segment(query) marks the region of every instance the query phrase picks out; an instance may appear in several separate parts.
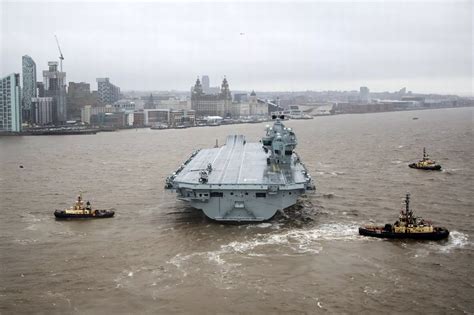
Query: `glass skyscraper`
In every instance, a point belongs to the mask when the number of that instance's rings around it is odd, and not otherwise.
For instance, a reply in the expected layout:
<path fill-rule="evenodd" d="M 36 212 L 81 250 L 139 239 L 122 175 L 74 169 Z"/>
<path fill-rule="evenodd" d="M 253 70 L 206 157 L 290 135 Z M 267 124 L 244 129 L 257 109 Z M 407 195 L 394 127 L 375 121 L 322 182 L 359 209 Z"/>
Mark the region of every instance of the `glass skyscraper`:
<path fill-rule="evenodd" d="M 30 56 L 26 55 L 22 57 L 23 90 L 22 97 L 22 117 L 24 122 L 32 122 L 33 118 L 34 108 L 32 108 L 32 98 L 37 97 L 36 82 L 36 65 L 33 59 Z"/>

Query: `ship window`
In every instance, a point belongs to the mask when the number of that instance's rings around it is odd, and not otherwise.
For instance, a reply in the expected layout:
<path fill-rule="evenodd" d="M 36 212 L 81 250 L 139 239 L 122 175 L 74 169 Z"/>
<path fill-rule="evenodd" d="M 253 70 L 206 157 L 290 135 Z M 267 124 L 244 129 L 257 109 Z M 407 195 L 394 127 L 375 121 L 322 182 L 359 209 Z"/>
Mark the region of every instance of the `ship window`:
<path fill-rule="evenodd" d="M 204 194 L 205 197 L 209 196 L 207 195 L 209 194 Z"/>
<path fill-rule="evenodd" d="M 232 193 L 231 191 L 230 195 L 234 195 L 233 191 Z"/>
<path fill-rule="evenodd" d="M 274 151 L 276 155 L 280 155 L 280 150 L 274 150 Z"/>
<path fill-rule="evenodd" d="M 256 193 L 256 198 L 266 198 L 266 193 Z"/>
<path fill-rule="evenodd" d="M 248 195 L 248 192 L 245 192 L 245 195 Z"/>
<path fill-rule="evenodd" d="M 199 194 L 199 197 L 202 197 L 202 194 Z"/>
<path fill-rule="evenodd" d="M 221 192 L 211 192 L 210 195 L 212 197 L 223 197 L 223 193 Z"/>
<path fill-rule="evenodd" d="M 292 151 L 290 150 L 286 150 L 285 153 L 285 155 L 292 155 Z"/>
<path fill-rule="evenodd" d="M 289 196 L 290 195 L 293 193 L 289 192 Z"/>

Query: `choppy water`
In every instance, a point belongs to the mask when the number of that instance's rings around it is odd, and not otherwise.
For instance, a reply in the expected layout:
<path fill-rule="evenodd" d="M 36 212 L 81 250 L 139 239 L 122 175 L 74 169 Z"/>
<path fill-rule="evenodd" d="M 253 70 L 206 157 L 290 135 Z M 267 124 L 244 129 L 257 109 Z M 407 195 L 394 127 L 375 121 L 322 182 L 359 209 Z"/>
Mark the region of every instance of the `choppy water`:
<path fill-rule="evenodd" d="M 132 130 L 86 136 L 0 137 L 0 313 L 157 313 L 185 312 L 190 313 L 242 313 L 261 312 L 320 313 L 392 312 L 401 313 L 474 313 L 473 240 L 474 236 L 473 213 L 473 108 L 454 109 L 325 117 L 307 121 L 289 121 L 287 125 L 293 127 L 299 139 L 298 151 L 316 181 L 317 193 L 304 198 L 287 219 L 280 215 L 269 222 L 247 225 L 225 225 L 208 220 L 163 190 L 164 179 L 196 148 L 213 146 L 217 137 L 222 144 L 229 133 L 241 133 L 256 141 L 263 133 L 264 124 L 241 125 L 174 130 Z M 412 205 L 417 214 L 449 228 L 452 232 L 448 240 L 439 242 L 390 241 L 365 238 L 357 235 L 357 226 L 369 222 L 383 223 L 395 221 L 406 191 L 412 192 Z M 116 218 L 91 221 L 54 221 L 53 209 L 69 206 L 80 189 L 97 207 L 116 208 Z M 425 172 L 409 169 L 407 164 L 421 156 L 423 146 L 445 167 L 443 172 Z"/>

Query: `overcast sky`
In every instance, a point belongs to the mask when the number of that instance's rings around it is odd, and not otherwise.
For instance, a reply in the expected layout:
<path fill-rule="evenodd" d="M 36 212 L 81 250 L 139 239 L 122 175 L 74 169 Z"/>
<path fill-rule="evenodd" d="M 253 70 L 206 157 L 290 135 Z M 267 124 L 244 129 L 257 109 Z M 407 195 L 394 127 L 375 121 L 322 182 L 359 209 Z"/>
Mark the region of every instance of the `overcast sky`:
<path fill-rule="evenodd" d="M 188 90 L 198 75 L 209 74 L 212 85 L 218 85 L 225 74 L 232 89 L 277 91 L 302 90 L 352 90 L 366 85 L 373 91 L 393 91 L 404 87 L 415 92 L 427 92 L 472 94 L 473 86 L 473 1 L 433 1 L 415 2 L 409 1 L 367 2 L 344 1 L 290 2 L 165 2 L 99 2 L 73 3 L 38 1 L 33 2 L 0 0 L 1 20 L 1 76 L 21 71 L 21 56 L 27 54 L 36 61 L 39 81 L 48 61 L 57 59 L 59 55 L 53 34 L 58 36 L 65 59 L 63 66 L 67 74 L 67 81 L 88 81 L 95 90 L 97 77 L 108 77 L 123 90 Z"/>

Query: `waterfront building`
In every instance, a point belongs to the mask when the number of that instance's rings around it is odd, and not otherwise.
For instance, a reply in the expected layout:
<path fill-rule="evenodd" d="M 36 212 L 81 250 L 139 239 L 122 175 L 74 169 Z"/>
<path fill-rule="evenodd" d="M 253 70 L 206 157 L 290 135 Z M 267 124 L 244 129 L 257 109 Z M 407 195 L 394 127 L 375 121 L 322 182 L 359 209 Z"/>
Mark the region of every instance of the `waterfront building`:
<path fill-rule="evenodd" d="M 14 73 L 0 79 L 0 131 L 15 132 L 21 132 L 21 117 L 20 84 L 20 76 L 18 73 Z"/>
<path fill-rule="evenodd" d="M 168 124 L 170 120 L 170 109 L 146 109 L 142 112 L 144 112 L 144 125 L 147 126 L 153 126 L 161 124 Z"/>
<path fill-rule="evenodd" d="M 247 93 L 235 93 L 234 96 L 234 102 L 240 103 L 244 102 L 248 102 L 248 97 Z"/>
<path fill-rule="evenodd" d="M 143 112 L 144 116 L 143 121 L 143 126 L 154 126 L 166 124 L 170 127 L 185 126 L 189 127 L 195 125 L 196 114 L 194 110 L 183 110 L 161 109 L 145 109 Z M 139 125 L 139 121 L 135 122 L 134 119 L 134 125 Z M 134 113 L 137 114 L 137 112 Z"/>
<path fill-rule="evenodd" d="M 61 124 L 67 122 L 67 111 L 66 88 L 66 73 L 58 70 L 58 62 L 54 61 L 50 61 L 48 64 L 49 69 L 43 71 L 44 95 L 46 97 L 53 97 L 53 120 L 54 124 Z"/>
<path fill-rule="evenodd" d="M 252 91 L 249 98 L 249 116 L 268 116 L 269 112 L 269 104 L 268 102 L 260 101 L 257 97 L 255 91 Z M 280 106 L 276 106 L 277 108 Z"/>
<path fill-rule="evenodd" d="M 201 117 L 206 116 L 223 116 L 221 117 L 231 116 L 230 109 L 232 102 L 232 98 L 228 82 L 224 77 L 220 90 L 219 94 L 206 94 L 203 90 L 199 77 L 191 91 L 191 106 L 193 110 L 195 110 L 197 116 Z"/>
<path fill-rule="evenodd" d="M 160 100 L 158 105 L 156 105 L 157 110 L 158 109 L 163 109 L 182 110 L 190 110 L 191 108 L 191 101 L 189 100 L 182 100 L 175 98 L 171 98 L 164 100 Z"/>
<path fill-rule="evenodd" d="M 172 110 L 171 112 L 170 110 L 169 122 L 169 126 L 172 127 L 183 126 L 190 127 L 195 125 L 195 111 L 193 110 Z"/>
<path fill-rule="evenodd" d="M 120 88 L 116 86 L 111 83 L 110 82 L 109 78 L 97 78 L 98 90 L 98 97 L 100 102 L 105 105 L 112 104 L 120 99 Z"/>
<path fill-rule="evenodd" d="M 113 104 L 112 103 L 112 107 L 116 110 L 114 111 L 133 111 L 136 109 L 136 105 L 134 101 L 124 99 L 118 101 Z"/>
<path fill-rule="evenodd" d="M 53 123 L 53 107 L 54 99 L 51 97 L 36 97 L 32 99 L 32 121 L 37 125 L 47 125 Z"/>
<path fill-rule="evenodd" d="M 136 127 L 143 127 L 145 126 L 144 113 L 143 111 L 135 111 L 133 114 L 133 126 Z"/>
<path fill-rule="evenodd" d="M 81 121 L 88 124 L 92 124 L 91 119 L 92 116 L 97 115 L 101 113 L 110 113 L 115 112 L 115 109 L 112 105 L 108 105 L 104 106 L 94 107 L 90 105 L 85 105 L 81 110 Z"/>
<path fill-rule="evenodd" d="M 33 59 L 30 56 L 26 55 L 22 57 L 22 73 L 23 77 L 22 102 L 22 121 L 31 123 L 32 121 L 33 108 L 32 107 L 32 98 L 37 97 L 36 82 L 37 78 L 36 73 L 36 65 Z"/>
<path fill-rule="evenodd" d="M 126 126 L 128 121 L 127 116 L 125 112 L 101 112 L 90 116 L 90 124 L 94 126 L 106 127 L 115 128 L 122 128 Z"/>
<path fill-rule="evenodd" d="M 231 108 L 230 110 L 231 116 L 235 118 L 240 117 L 245 117 L 250 116 L 250 112 L 249 103 L 241 103 L 233 102 L 230 107 Z"/>

